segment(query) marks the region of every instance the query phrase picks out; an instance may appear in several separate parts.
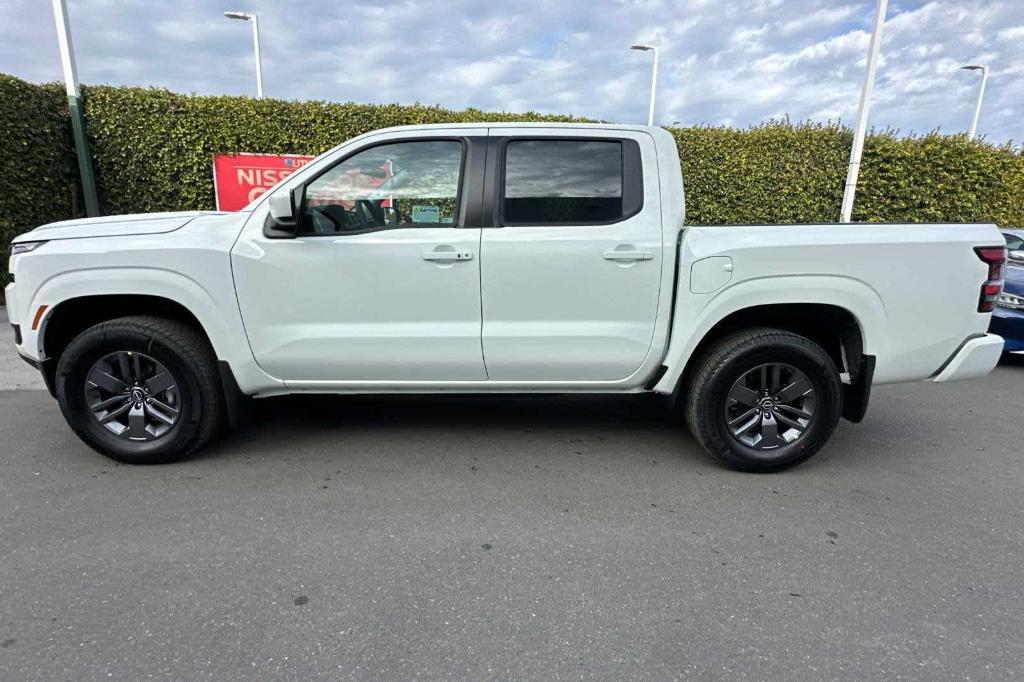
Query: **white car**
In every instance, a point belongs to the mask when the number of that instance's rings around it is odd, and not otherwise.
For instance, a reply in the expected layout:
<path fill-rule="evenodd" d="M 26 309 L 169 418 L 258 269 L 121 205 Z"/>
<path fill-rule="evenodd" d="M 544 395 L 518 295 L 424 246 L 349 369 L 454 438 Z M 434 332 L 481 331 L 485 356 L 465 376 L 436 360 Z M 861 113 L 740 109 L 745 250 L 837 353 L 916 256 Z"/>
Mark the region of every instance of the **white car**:
<path fill-rule="evenodd" d="M 654 393 L 677 397 L 693 434 L 709 452 L 736 470 L 775 471 L 806 460 L 826 443 L 841 417 L 860 422 L 873 384 L 928 380 L 941 382 L 985 376 L 998 362 L 1003 339 L 986 333 L 1005 258 L 1004 240 L 993 225 L 884 224 L 687 226 L 677 144 L 662 128 L 614 125 L 496 123 L 402 127 L 366 133 L 318 157 L 238 213 L 196 212 L 107 217 L 50 223 L 14 240 L 6 298 L 20 354 L 41 369 L 69 424 L 86 443 L 121 462 L 152 463 L 181 458 L 208 441 L 238 414 L 240 398 L 296 393 Z"/>

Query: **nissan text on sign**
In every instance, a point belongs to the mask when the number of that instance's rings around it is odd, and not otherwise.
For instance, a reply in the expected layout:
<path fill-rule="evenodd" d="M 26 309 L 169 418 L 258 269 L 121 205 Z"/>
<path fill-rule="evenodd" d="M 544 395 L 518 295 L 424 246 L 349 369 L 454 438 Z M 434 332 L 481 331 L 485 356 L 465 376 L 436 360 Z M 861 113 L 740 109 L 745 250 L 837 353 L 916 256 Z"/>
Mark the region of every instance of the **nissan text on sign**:
<path fill-rule="evenodd" d="M 216 205 L 217 210 L 228 211 L 236 211 L 241 209 L 264 193 L 275 184 L 309 162 L 314 157 L 298 155 L 284 155 L 239 153 L 228 155 L 214 155 L 213 164 Z"/>

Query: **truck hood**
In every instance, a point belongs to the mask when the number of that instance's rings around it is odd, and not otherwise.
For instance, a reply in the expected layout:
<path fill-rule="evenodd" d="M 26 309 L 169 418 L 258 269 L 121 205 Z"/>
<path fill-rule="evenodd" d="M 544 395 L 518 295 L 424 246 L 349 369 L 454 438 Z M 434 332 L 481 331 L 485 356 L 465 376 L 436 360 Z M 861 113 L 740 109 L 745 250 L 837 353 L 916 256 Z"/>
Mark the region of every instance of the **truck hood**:
<path fill-rule="evenodd" d="M 205 211 L 186 211 L 110 216 L 70 220 L 51 223 L 39 227 L 16 238 L 13 242 L 67 239 L 95 237 L 137 235 L 165 233 L 179 229 L 195 218 L 206 215 L 223 215 L 223 212 Z"/>

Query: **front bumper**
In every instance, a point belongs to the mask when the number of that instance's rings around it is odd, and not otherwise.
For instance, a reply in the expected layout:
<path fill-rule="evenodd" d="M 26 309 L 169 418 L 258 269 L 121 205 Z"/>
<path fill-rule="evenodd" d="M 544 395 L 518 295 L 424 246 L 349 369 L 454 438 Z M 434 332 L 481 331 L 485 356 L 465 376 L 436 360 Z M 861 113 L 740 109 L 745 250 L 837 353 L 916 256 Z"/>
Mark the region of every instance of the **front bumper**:
<path fill-rule="evenodd" d="M 993 313 L 989 329 L 990 333 L 997 334 L 1005 338 L 1004 352 L 1024 350 L 1024 311 L 997 306 Z"/>
<path fill-rule="evenodd" d="M 46 307 L 38 320 L 34 320 L 32 315 L 23 308 L 24 303 L 21 299 L 16 283 L 12 282 L 6 286 L 4 293 L 6 301 L 7 320 L 14 333 L 15 346 L 18 353 L 30 361 L 38 361 L 44 359 L 39 343 L 40 332 L 50 310 Z"/>
<path fill-rule="evenodd" d="M 994 334 L 987 334 L 967 340 L 946 363 L 931 380 L 938 383 L 978 378 L 987 375 L 996 367 L 1003 352 L 1004 342 L 1003 338 Z"/>
<path fill-rule="evenodd" d="M 26 325 L 25 319 L 19 316 L 20 308 L 15 283 L 9 283 L 5 289 L 6 308 L 8 316 L 8 321 L 14 332 L 15 349 L 21 359 L 38 370 L 42 375 L 47 388 L 52 395 L 56 397 L 51 362 L 33 356 L 33 350 L 38 339 L 38 331 L 32 330 L 30 324 Z"/>

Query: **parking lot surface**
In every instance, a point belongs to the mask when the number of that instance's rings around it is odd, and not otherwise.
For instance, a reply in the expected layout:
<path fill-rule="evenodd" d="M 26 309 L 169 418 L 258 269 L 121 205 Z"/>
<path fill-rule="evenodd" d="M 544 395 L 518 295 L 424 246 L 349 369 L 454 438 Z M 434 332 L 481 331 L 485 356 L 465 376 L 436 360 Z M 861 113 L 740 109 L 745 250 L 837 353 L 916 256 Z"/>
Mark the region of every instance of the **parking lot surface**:
<path fill-rule="evenodd" d="M 153 467 L 119 466 L 77 441 L 45 390 L 0 390 L 0 679 L 281 678 L 752 678 L 815 679 L 913 678 L 1020 679 L 1024 674 L 1024 450 L 1021 446 L 1024 363 L 1015 358 L 984 380 L 961 384 L 878 387 L 865 424 L 842 424 L 828 448 L 803 466 L 780 475 L 743 475 L 724 470 L 702 453 L 671 413 L 648 397 L 416 397 L 286 398 L 258 402 L 248 425 L 186 463 Z"/>

